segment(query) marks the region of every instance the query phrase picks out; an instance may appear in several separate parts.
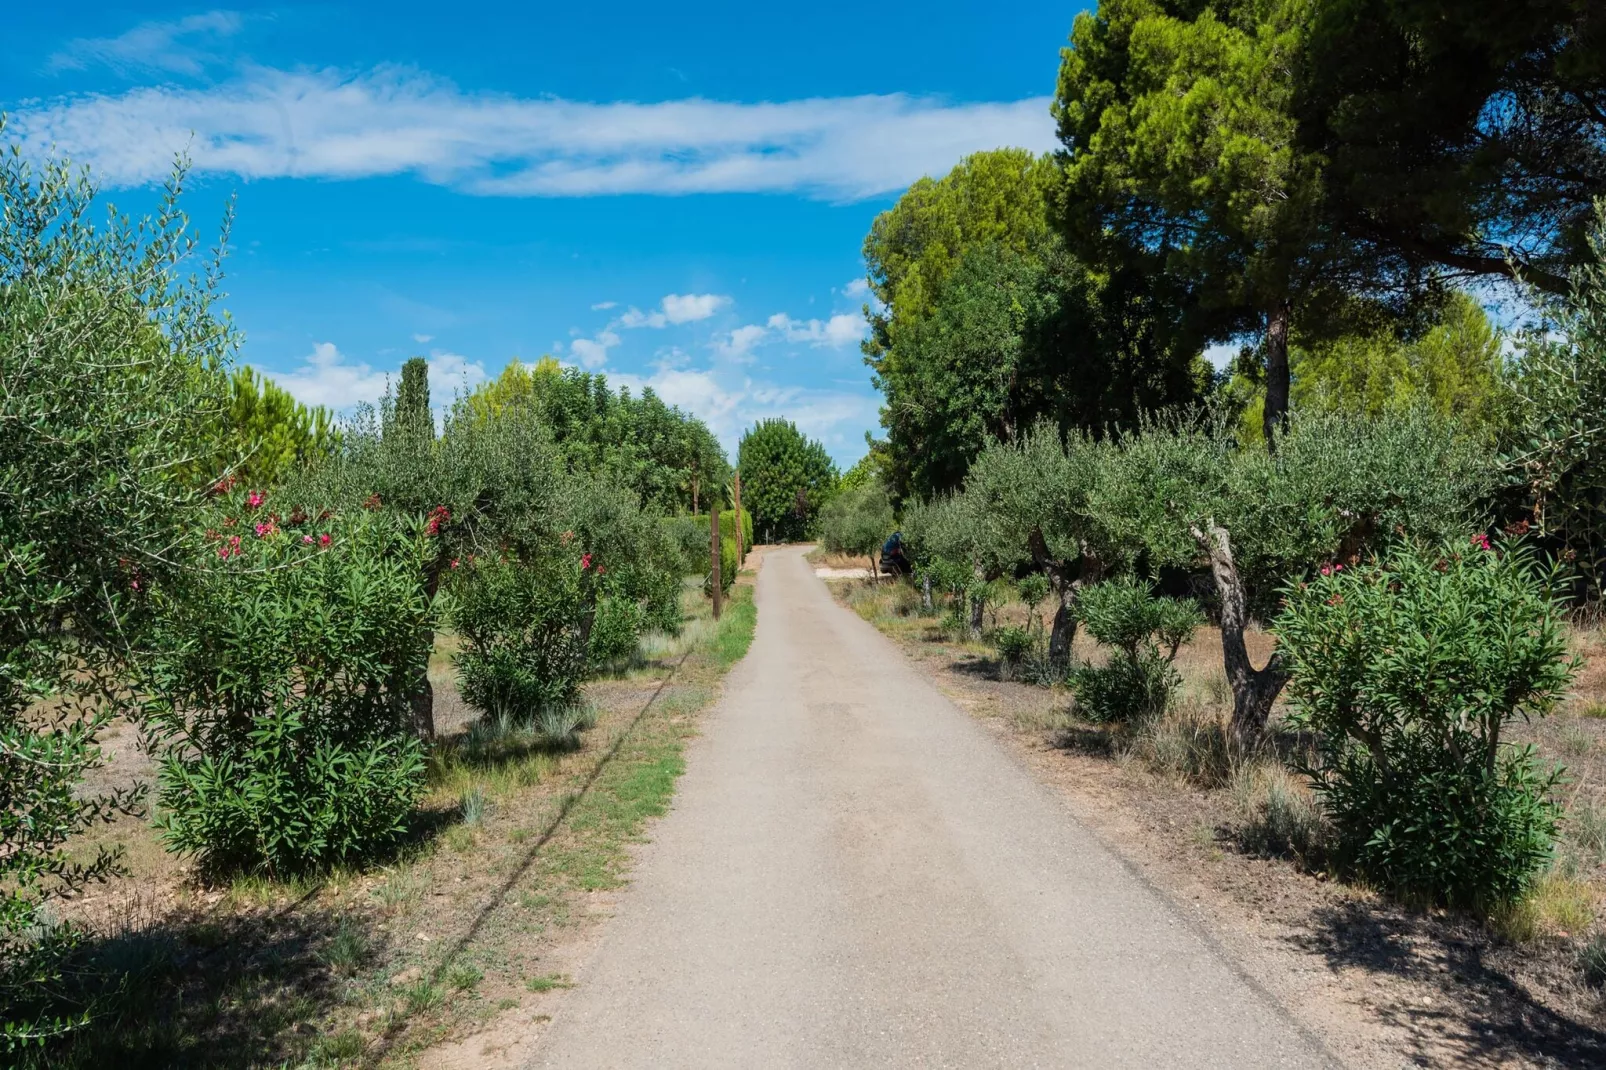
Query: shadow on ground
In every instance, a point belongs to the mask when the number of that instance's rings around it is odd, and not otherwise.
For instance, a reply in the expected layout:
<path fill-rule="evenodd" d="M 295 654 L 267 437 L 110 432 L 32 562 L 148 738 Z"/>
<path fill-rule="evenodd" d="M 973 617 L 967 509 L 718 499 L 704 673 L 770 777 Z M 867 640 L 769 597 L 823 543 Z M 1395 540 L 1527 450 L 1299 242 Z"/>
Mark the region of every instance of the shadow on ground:
<path fill-rule="evenodd" d="M 1312 929 L 1292 941 L 1304 950 L 1321 954 L 1334 969 L 1356 968 L 1426 982 L 1444 990 L 1447 998 L 1422 1006 L 1375 1008 L 1381 1018 L 1413 1035 L 1419 1056 L 1449 1054 L 1457 1063 L 1508 1065 L 1515 1054 L 1545 1066 L 1587 1068 L 1606 1067 L 1606 1033 L 1535 1002 L 1515 973 L 1502 954 L 1505 949 L 1485 935 L 1430 916 L 1353 903 L 1326 907 L 1312 915 Z"/>

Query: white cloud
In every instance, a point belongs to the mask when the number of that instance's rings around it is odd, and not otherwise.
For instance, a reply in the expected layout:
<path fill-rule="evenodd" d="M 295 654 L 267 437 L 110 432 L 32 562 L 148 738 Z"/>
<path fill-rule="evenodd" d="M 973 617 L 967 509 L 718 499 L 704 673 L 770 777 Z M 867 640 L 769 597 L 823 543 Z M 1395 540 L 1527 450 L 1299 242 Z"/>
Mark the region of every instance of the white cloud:
<path fill-rule="evenodd" d="M 650 386 L 665 402 L 679 407 L 703 420 L 733 457 L 742 433 L 758 420 L 781 416 L 792 421 L 805 433 L 822 441 L 839 460 L 861 454 L 863 432 L 876 424 L 879 400 L 873 395 L 779 385 L 750 379 L 724 380 L 714 371 L 661 367 L 653 375 L 615 374 L 608 376 L 613 386 L 629 386 L 634 393 Z"/>
<path fill-rule="evenodd" d="M 570 353 L 585 367 L 590 369 L 599 367 L 606 362 L 608 350 L 619 345 L 621 341 L 620 335 L 606 327 L 594 339 L 576 338 L 570 344 Z"/>
<path fill-rule="evenodd" d="M 218 58 L 204 46 L 238 33 L 244 24 L 244 17 L 235 11 L 213 11 L 172 21 L 146 22 L 116 37 L 75 39 L 49 58 L 46 68 L 52 71 L 82 70 L 92 65 L 105 65 L 123 73 L 143 72 L 167 72 L 193 76 L 202 73 L 206 65 Z"/>
<path fill-rule="evenodd" d="M 286 373 L 264 372 L 300 402 L 312 406 L 322 406 L 334 409 L 346 409 L 363 402 L 375 402 L 383 395 L 387 382 L 387 375 L 364 363 L 350 363 L 332 342 L 314 343 L 312 351 L 298 368 Z"/>
<path fill-rule="evenodd" d="M 712 294 L 670 294 L 662 298 L 658 309 L 650 313 L 643 313 L 632 306 L 618 319 L 618 325 L 628 328 L 662 328 L 672 324 L 677 325 L 706 319 L 731 302 L 729 296 Z"/>
<path fill-rule="evenodd" d="M 715 340 L 714 349 L 722 356 L 739 361 L 751 360 L 751 349 L 769 334 L 765 327 L 753 323 L 734 329 L 728 336 Z"/>
<path fill-rule="evenodd" d="M 117 95 L 87 94 L 28 104 L 12 113 L 9 130 L 32 156 L 43 156 L 52 146 L 95 169 L 110 185 L 138 185 L 166 177 L 175 151 L 188 150 L 198 171 L 252 179 L 278 177 L 340 179 L 405 174 L 477 195 L 582 196 L 629 193 L 792 192 L 833 200 L 861 199 L 901 189 L 921 175 L 944 173 L 965 153 L 1013 144 L 1042 152 L 1056 145 L 1046 97 L 995 103 L 953 103 L 901 94 L 739 103 L 692 98 L 655 103 L 585 102 L 462 91 L 449 82 L 414 69 L 388 66 L 359 73 L 248 67 L 228 81 L 202 89 L 149 85 Z"/>
<path fill-rule="evenodd" d="M 434 350 L 428 359 L 428 378 L 432 401 L 437 411 L 445 408 L 459 391 L 471 390 L 488 378 L 487 373 L 482 363 L 451 352 Z"/>
<path fill-rule="evenodd" d="M 377 403 L 394 377 L 363 362 L 352 362 L 331 342 L 318 342 L 295 370 L 279 373 L 258 369 L 303 404 L 343 411 L 363 403 Z M 471 389 L 488 378 L 482 363 L 458 354 L 437 350 L 428 357 L 428 377 L 432 400 L 437 410 L 446 408 L 459 390 Z"/>
<path fill-rule="evenodd" d="M 1229 368 L 1236 359 L 1242 346 L 1235 342 L 1213 344 L 1203 351 L 1203 358 L 1218 371 Z"/>
<path fill-rule="evenodd" d="M 843 287 L 843 293 L 850 298 L 860 298 L 868 296 L 871 291 L 867 280 L 863 278 L 855 278 Z"/>
<path fill-rule="evenodd" d="M 729 304 L 731 300 L 728 296 L 711 294 L 669 294 L 662 299 L 661 306 L 664 313 L 670 323 L 677 324 L 698 321 L 711 317 L 716 311 Z"/>
<path fill-rule="evenodd" d="M 426 344 L 432 340 L 434 336 L 426 334 L 416 333 L 412 335 L 414 341 L 420 344 Z"/>
<path fill-rule="evenodd" d="M 611 310 L 617 306 L 617 302 L 611 301 L 605 301 L 590 305 L 591 311 L 600 311 Z"/>
<path fill-rule="evenodd" d="M 862 315 L 846 313 L 834 315 L 827 320 L 812 319 L 805 321 L 793 319 L 783 313 L 777 313 L 768 320 L 768 327 L 780 333 L 788 341 L 808 344 L 819 347 L 841 348 L 859 341 L 864 336 L 866 324 Z"/>

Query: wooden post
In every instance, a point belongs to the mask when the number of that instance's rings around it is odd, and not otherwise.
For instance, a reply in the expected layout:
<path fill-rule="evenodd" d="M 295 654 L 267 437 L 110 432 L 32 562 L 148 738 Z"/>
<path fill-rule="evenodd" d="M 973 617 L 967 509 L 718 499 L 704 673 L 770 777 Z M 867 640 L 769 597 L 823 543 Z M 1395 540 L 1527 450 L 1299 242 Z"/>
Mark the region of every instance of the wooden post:
<path fill-rule="evenodd" d="M 738 567 L 744 562 L 746 548 L 744 544 L 741 498 L 741 481 L 739 469 L 734 474 L 734 493 L 735 533 Z"/>
<path fill-rule="evenodd" d="M 716 621 L 720 618 L 722 589 L 721 578 L 721 543 L 720 536 L 718 503 L 716 499 L 711 505 L 711 590 L 713 617 Z"/>

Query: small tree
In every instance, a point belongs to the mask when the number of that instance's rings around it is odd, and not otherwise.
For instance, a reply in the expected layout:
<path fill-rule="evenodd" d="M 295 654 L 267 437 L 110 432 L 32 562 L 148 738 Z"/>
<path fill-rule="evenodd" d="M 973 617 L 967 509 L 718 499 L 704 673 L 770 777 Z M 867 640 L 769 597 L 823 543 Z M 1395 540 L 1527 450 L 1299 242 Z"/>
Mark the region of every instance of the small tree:
<path fill-rule="evenodd" d="M 821 542 L 828 551 L 864 555 L 870 559 L 872 573 L 878 575 L 880 549 L 885 539 L 892 531 L 895 523 L 890 502 L 884 488 L 877 479 L 861 486 L 841 493 L 827 504 L 821 515 Z"/>
<path fill-rule="evenodd" d="M 1086 628 L 1100 643 L 1113 649 L 1107 662 L 1101 666 L 1085 666 L 1076 670 L 1072 678 L 1080 709 L 1094 720 L 1126 723 L 1163 714 L 1180 679 L 1172 664 L 1179 650 L 1202 622 L 1202 616 L 1193 602 L 1156 597 L 1147 583 L 1129 576 L 1085 588 L 1078 605 Z"/>
<path fill-rule="evenodd" d="M 1290 673 L 1291 720 L 1316 733 L 1319 760 L 1308 771 L 1339 832 L 1339 863 L 1411 899 L 1488 911 L 1518 899 L 1550 854 L 1558 814 L 1550 795 L 1559 773 L 1539 768 L 1531 745 L 1513 746 L 1503 736 L 1514 722 L 1544 715 L 1562 698 L 1578 665 L 1567 653 L 1558 572 L 1541 567 L 1529 549 L 1495 545 L 1477 534 L 1471 540 L 1424 549 L 1402 544 L 1386 559 L 1354 567 L 1330 566 L 1309 582 L 1292 586 L 1275 627 Z"/>

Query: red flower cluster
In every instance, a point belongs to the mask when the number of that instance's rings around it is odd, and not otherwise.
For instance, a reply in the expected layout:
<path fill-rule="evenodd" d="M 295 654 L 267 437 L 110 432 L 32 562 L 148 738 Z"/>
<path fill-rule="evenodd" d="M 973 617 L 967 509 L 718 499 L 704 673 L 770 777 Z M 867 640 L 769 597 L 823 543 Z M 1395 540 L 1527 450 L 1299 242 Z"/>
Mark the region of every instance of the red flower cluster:
<path fill-rule="evenodd" d="M 363 508 L 372 511 L 380 509 L 382 504 L 380 497 L 376 492 L 369 495 L 363 503 Z"/>
<path fill-rule="evenodd" d="M 320 547 L 326 548 L 332 543 L 332 538 L 330 534 L 326 533 L 321 533 L 318 538 Z"/>
<path fill-rule="evenodd" d="M 218 549 L 218 556 L 220 560 L 226 560 L 241 553 L 241 536 L 232 534 Z"/>
<path fill-rule="evenodd" d="M 437 505 L 430 512 L 426 529 L 426 533 L 430 536 L 435 536 L 439 534 L 442 526 L 450 520 L 450 510 L 443 505 Z"/>
<path fill-rule="evenodd" d="M 264 497 L 261 492 L 253 490 L 247 495 L 247 505 L 251 508 L 256 508 L 262 505 Z"/>
<path fill-rule="evenodd" d="M 211 493 L 215 495 L 221 495 L 226 494 L 233 489 L 236 484 L 237 480 L 235 475 L 231 473 L 218 480 L 211 488 Z"/>
<path fill-rule="evenodd" d="M 581 556 L 580 563 L 582 570 L 589 570 L 591 566 L 592 556 L 589 551 Z"/>
<path fill-rule="evenodd" d="M 1483 533 L 1477 533 L 1472 536 L 1472 544 L 1483 551 L 1488 551 L 1491 549 L 1489 537 Z"/>
<path fill-rule="evenodd" d="M 1527 534 L 1530 529 L 1531 525 L 1529 520 L 1524 519 L 1506 526 L 1504 529 L 1505 534 L 1512 537 L 1520 537 Z"/>
<path fill-rule="evenodd" d="M 1322 576 L 1330 576 L 1343 570 L 1343 564 L 1328 564 L 1322 566 L 1320 571 Z"/>

